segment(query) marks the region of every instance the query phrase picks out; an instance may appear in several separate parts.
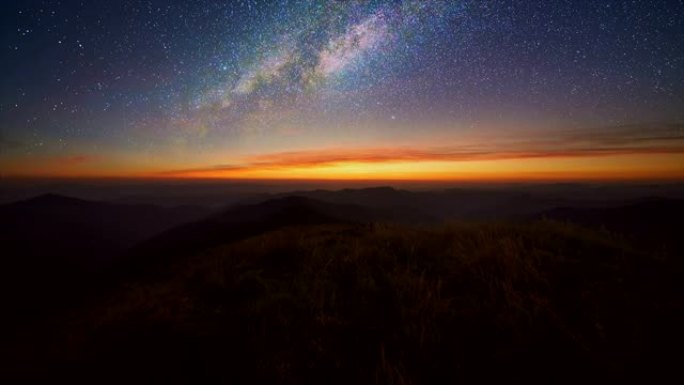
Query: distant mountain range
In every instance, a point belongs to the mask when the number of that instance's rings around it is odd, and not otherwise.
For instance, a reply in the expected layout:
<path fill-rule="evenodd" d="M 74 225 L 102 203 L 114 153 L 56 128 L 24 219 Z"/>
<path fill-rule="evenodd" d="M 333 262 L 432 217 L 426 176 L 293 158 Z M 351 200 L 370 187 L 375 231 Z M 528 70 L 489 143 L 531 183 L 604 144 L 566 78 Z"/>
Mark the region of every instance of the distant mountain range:
<path fill-rule="evenodd" d="M 512 348 L 531 346 L 541 353 L 534 359 L 574 366 L 625 350 L 621 340 L 669 347 L 672 330 L 680 330 L 680 323 L 667 321 L 680 309 L 684 246 L 680 231 L 684 210 L 684 200 L 647 197 L 631 201 L 585 200 L 576 207 L 567 195 L 539 195 L 513 190 L 455 190 L 412 192 L 387 188 L 329 191 L 319 190 L 260 196 L 217 210 L 186 206 L 170 207 L 90 201 L 52 194 L 0 206 L 0 299 L 8 315 L 3 318 L 2 339 L 13 353 L 26 346 L 55 346 L 40 352 L 61 360 L 75 345 L 81 361 L 94 357 L 104 369 L 92 372 L 114 372 L 124 357 L 128 365 L 121 373 L 132 374 L 140 362 L 143 373 L 173 380 L 173 368 L 212 362 L 211 376 L 233 374 L 223 369 L 227 361 L 250 376 L 263 370 L 261 359 L 288 359 L 305 364 L 325 351 L 339 356 L 330 361 L 312 361 L 324 366 L 346 361 L 346 371 L 357 366 L 357 355 L 377 348 L 374 338 L 385 335 L 379 342 L 381 362 L 386 348 L 403 354 L 406 343 L 394 344 L 395 338 L 415 330 L 414 350 L 426 342 L 436 360 L 455 356 L 444 351 L 465 346 L 463 358 L 479 352 L 472 374 L 491 365 L 493 348 L 504 346 L 498 365 L 537 365 Z M 28 370 L 52 379 L 50 358 L 38 365 L 35 352 L 28 349 L 20 361 Z M 652 358 L 648 347 L 630 346 L 640 363 Z M 418 363 L 413 356 L 405 358 L 405 364 L 433 369 L 433 358 Z M 511 335 L 527 337 L 499 339 L 502 318 Z M 282 356 L 281 346 L 300 346 L 294 356 Z M 439 331 L 432 340 L 423 340 L 423 330 Z M 550 348 L 567 355 L 561 360 L 547 353 Z M 453 368 L 451 360 L 440 363 L 445 374 Z M 668 354 L 652 357 L 654 368 Z M 605 335 L 615 336 L 607 352 Z M 281 365 L 264 366 L 274 374 Z M 608 364 L 606 372 L 622 373 Z"/>
<path fill-rule="evenodd" d="M 545 211 L 536 217 L 568 222 L 583 226 L 601 229 L 623 236 L 631 243 L 641 247 L 645 247 L 655 251 L 684 253 L 684 239 L 681 235 L 684 222 L 684 200 L 680 200 L 653 198 L 645 198 L 633 203 L 614 207 L 592 208 L 560 207 Z"/>
<path fill-rule="evenodd" d="M 427 224 L 453 220 L 525 220 L 545 218 L 571 222 L 592 227 L 602 227 L 611 231 L 645 239 L 672 238 L 684 213 L 684 200 L 651 198 L 644 198 L 631 202 L 602 202 L 598 200 L 572 205 L 573 201 L 567 197 L 545 195 L 541 196 L 514 190 L 453 190 L 413 192 L 386 187 L 360 189 L 296 191 L 292 193 L 256 196 L 220 211 L 191 206 L 169 207 L 89 201 L 53 194 L 42 195 L 28 200 L 0 206 L 0 239 L 6 254 L 28 266 L 34 263 L 52 263 L 67 264 L 79 268 L 95 268 L 132 249 L 149 252 L 153 249 L 178 250 L 206 246 L 288 225 L 352 222 L 391 222 L 409 224 Z"/>
<path fill-rule="evenodd" d="M 206 209 L 191 207 L 164 208 L 151 205 L 134 205 L 89 201 L 52 194 L 46 194 L 28 200 L 0 206 L 0 239 L 6 252 L 21 258 L 56 259 L 73 262 L 80 265 L 97 265 L 116 255 L 122 251 L 151 236 L 178 225 L 204 217 L 209 213 Z"/>
<path fill-rule="evenodd" d="M 347 203 L 333 203 L 296 195 L 279 197 L 258 203 L 238 205 L 231 207 L 204 219 L 176 227 L 165 232 L 142 243 L 132 250 L 129 258 L 140 259 L 168 258 L 169 256 L 185 254 L 208 249 L 214 246 L 256 235 L 287 226 L 328 224 L 335 223 L 369 223 L 373 222 L 418 223 L 428 221 L 427 217 L 415 213 L 369 207 Z"/>
<path fill-rule="evenodd" d="M 141 265 L 156 260 L 199 251 L 287 226 L 333 223 L 355 223 L 388 222 L 408 224 L 432 224 L 450 220 L 471 221 L 502 220 L 526 221 L 546 218 L 607 230 L 624 236 L 637 246 L 668 251 L 684 251 L 678 232 L 684 213 L 684 201 L 668 199 L 643 199 L 633 203 L 593 207 L 599 203 L 577 207 L 567 206 L 568 200 L 564 198 L 541 198 L 525 192 L 504 190 L 457 190 L 412 192 L 386 187 L 362 189 L 348 189 L 336 191 L 316 190 L 254 197 L 247 202 L 216 211 L 195 207 L 166 207 L 89 201 L 51 194 L 0 206 L 0 240 L 4 262 L 3 281 L 9 287 L 23 286 L 32 287 L 38 295 L 44 295 L 46 286 L 55 289 L 71 286 L 78 291 L 81 278 L 92 279 L 92 273 L 113 263 Z"/>
<path fill-rule="evenodd" d="M 5 289 L 1 299 L 30 308 L 37 308 L 50 303 L 56 298 L 62 299 L 83 294 L 84 280 L 97 279 L 92 273 L 107 266 L 132 246 L 156 234 L 168 229 L 208 215 L 207 209 L 192 207 L 165 208 L 149 205 L 129 205 L 90 201 L 52 194 L 47 194 L 23 201 L 0 206 L 0 252 L 2 259 L 1 286 Z"/>
<path fill-rule="evenodd" d="M 569 185 L 541 186 L 535 189 L 525 188 L 463 188 L 428 191 L 410 191 L 386 187 L 357 189 L 296 191 L 278 194 L 264 194 L 250 198 L 244 202 L 255 203 L 288 196 L 299 196 L 336 204 L 351 204 L 383 210 L 394 213 L 404 220 L 432 223 L 448 220 L 520 220 L 561 207 L 576 208 L 596 208 L 619 207 L 654 199 L 661 199 L 665 201 L 676 201 L 680 198 L 660 198 L 654 194 L 652 199 L 646 192 L 660 191 L 656 189 L 643 189 L 644 195 L 625 194 L 621 195 L 613 187 Z"/>

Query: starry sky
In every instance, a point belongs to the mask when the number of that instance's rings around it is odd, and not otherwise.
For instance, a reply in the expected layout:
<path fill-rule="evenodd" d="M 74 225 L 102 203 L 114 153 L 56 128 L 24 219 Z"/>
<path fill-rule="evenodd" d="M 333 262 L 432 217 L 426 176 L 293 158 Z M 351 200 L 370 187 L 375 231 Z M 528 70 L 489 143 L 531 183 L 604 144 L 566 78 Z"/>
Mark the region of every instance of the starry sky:
<path fill-rule="evenodd" d="M 540 179 L 684 179 L 684 4 L 683 0 L 623 1 L 488 1 L 392 0 L 173 1 L 9 0 L 0 4 L 0 176 L 5 177 L 139 177 L 144 178 L 517 180 Z"/>

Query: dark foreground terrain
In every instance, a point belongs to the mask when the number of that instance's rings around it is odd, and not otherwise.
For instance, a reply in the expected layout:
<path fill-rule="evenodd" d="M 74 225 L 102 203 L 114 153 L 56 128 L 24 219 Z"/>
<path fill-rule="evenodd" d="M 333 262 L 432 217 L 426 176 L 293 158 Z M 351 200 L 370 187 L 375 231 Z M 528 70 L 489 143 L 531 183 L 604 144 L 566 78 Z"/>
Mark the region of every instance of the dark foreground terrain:
<path fill-rule="evenodd" d="M 395 214 L 348 204 L 330 203 L 300 197 L 279 199 L 238 207 L 174 228 L 139 243 L 111 266 L 80 282 L 82 290 L 70 291 L 73 300 L 24 318 L 24 309 L 44 306 L 37 291 L 58 291 L 58 278 L 51 279 L 52 290 L 39 280 L 50 272 L 23 276 L 23 287 L 39 287 L 26 297 L 20 290 L 2 295 L 22 299 L 22 306 L 8 308 L 2 373 L 15 380 L 64 380 L 103 383 L 244 383 L 407 384 L 506 381 L 544 383 L 659 381 L 675 374 L 681 355 L 684 302 L 684 270 L 680 254 L 682 242 L 673 229 L 682 211 L 681 201 L 650 201 L 613 209 L 557 209 L 512 222 L 404 224 Z M 649 236 L 639 238 L 638 220 L 649 220 L 642 228 Z"/>

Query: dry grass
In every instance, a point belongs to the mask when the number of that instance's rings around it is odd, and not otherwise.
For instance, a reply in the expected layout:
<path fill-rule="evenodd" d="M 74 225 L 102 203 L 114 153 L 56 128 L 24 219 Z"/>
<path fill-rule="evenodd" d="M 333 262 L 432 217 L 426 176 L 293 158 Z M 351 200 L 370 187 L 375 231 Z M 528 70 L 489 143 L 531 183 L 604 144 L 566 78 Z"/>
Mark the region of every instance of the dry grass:
<path fill-rule="evenodd" d="M 678 275 L 664 270 L 655 260 L 635 252 L 604 235 L 551 221 L 531 224 L 448 225 L 429 228 L 414 228 L 388 225 L 299 227 L 283 229 L 175 261 L 154 278 L 131 281 L 102 306 L 77 313 L 69 323 L 71 350 L 77 359 L 94 360 L 96 368 L 124 367 L 137 378 L 209 380 L 244 383 L 339 383 L 412 384 L 438 382 L 505 380 L 527 380 L 543 382 L 572 382 L 584 379 L 623 379 L 659 364 L 657 350 L 666 344 L 665 304 L 680 306 L 670 289 Z"/>

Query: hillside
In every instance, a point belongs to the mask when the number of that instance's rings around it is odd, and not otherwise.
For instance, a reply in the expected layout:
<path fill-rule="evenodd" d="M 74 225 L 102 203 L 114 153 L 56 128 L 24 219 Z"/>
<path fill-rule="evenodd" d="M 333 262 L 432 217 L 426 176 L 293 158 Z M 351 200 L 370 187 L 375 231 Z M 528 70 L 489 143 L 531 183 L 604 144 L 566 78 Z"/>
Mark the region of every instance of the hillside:
<path fill-rule="evenodd" d="M 91 201 L 53 194 L 46 194 L 27 200 L 0 206 L 0 239 L 9 252 L 23 256 L 39 256 L 45 258 L 67 258 L 76 263 L 96 264 L 137 243 L 170 228 L 209 215 L 207 210 L 194 207 L 163 208 L 152 205 L 136 205 Z"/>
<path fill-rule="evenodd" d="M 0 206 L 0 240 L 3 268 L 0 274 L 0 298 L 13 316 L 17 315 L 16 306 L 28 312 L 41 309 L 45 305 L 58 306 L 67 300 L 89 292 L 82 288 L 97 277 L 93 274 L 107 267 L 130 248 L 144 240 L 178 225 L 204 217 L 210 213 L 204 209 L 193 207 L 164 208 L 151 205 L 130 205 L 85 200 L 53 194 L 45 194 L 34 198 Z"/>
<path fill-rule="evenodd" d="M 677 314 L 683 314 L 681 272 L 604 234 L 546 220 L 527 224 L 452 225 L 419 228 L 385 224 L 323 224 L 316 220 L 279 228 L 197 252 L 187 252 L 156 266 L 152 274 L 129 278 L 103 300 L 24 331 L 20 350 L 15 350 L 13 368 L 21 378 L 40 377 L 86 381 L 105 372 L 110 382 L 144 382 L 333 383 L 402 384 L 505 381 L 528 381 L 538 383 L 575 383 L 582 380 L 611 381 L 640 378 L 653 380 L 673 369 L 677 358 L 669 353 L 679 344 L 681 335 Z"/>
<path fill-rule="evenodd" d="M 561 207 L 546 211 L 536 217 L 564 221 L 621 235 L 628 242 L 638 247 L 648 249 L 654 254 L 671 255 L 682 255 L 684 251 L 684 240 L 681 236 L 681 224 L 684 217 L 684 200 L 655 198 L 649 198 L 630 203 L 625 205 L 593 208 Z"/>
<path fill-rule="evenodd" d="M 294 195 L 336 204 L 351 204 L 380 209 L 401 214 L 398 218 L 406 222 L 436 223 L 446 220 L 496 220 L 507 219 L 518 220 L 536 214 L 558 208 L 587 209 L 615 208 L 639 203 L 646 197 L 658 197 L 665 202 L 675 202 L 684 200 L 684 190 L 680 184 L 668 186 L 638 186 L 564 185 L 552 184 L 539 186 L 477 187 L 409 191 L 390 187 L 381 187 L 334 190 L 312 190 L 275 194 L 264 194 L 247 200 L 253 202 L 259 202 Z"/>
<path fill-rule="evenodd" d="M 409 222 L 412 218 L 417 221 L 420 217 L 400 212 L 348 203 L 333 203 L 300 196 L 294 194 L 252 204 L 236 205 L 201 220 L 181 225 L 160 234 L 140 244 L 131 252 L 133 260 L 167 259 L 171 256 L 204 250 L 218 245 L 256 235 L 286 226 L 340 223 L 380 223 Z"/>

